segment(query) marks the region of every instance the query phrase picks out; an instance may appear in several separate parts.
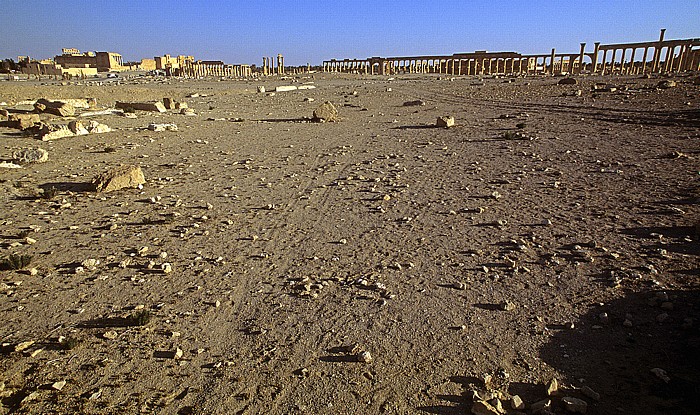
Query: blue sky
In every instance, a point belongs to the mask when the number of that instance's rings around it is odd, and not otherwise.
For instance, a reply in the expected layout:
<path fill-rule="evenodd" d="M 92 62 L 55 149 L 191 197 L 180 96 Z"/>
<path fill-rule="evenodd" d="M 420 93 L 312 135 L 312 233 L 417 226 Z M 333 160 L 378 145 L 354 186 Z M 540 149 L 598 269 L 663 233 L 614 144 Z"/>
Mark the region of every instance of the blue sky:
<path fill-rule="evenodd" d="M 261 57 L 283 53 L 287 65 L 320 64 L 323 59 L 432 54 L 448 54 L 478 50 L 546 53 L 554 48 L 561 52 L 578 52 L 580 42 L 587 42 L 591 51 L 593 42 L 612 43 L 656 40 L 661 28 L 667 28 L 666 39 L 700 37 L 700 0 L 609 0 L 605 1 L 527 0 L 434 0 L 430 1 L 348 0 L 266 0 L 224 1 L 196 0 L 181 1 L 141 0 L 0 0 L 0 58 L 28 55 L 37 58 L 54 57 L 64 47 L 121 53 L 126 61 L 170 53 L 194 55 L 197 59 L 222 60 L 228 63 L 261 64 Z"/>

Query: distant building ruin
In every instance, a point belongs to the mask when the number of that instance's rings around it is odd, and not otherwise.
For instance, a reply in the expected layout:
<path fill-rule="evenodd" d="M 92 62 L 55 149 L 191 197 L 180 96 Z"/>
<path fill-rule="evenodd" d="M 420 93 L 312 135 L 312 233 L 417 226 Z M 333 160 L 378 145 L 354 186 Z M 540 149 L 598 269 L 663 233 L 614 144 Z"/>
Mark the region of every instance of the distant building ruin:
<path fill-rule="evenodd" d="M 596 41 L 593 52 L 587 53 L 585 49 L 586 43 L 580 43 L 580 52 L 559 54 L 553 49 L 547 54 L 524 55 L 516 52 L 494 52 L 480 51 L 441 56 L 374 57 L 362 59 L 323 60 L 323 72 L 334 72 L 389 75 L 403 73 L 432 73 L 450 75 L 520 74 L 573 74 L 585 72 L 600 74 L 629 74 L 678 72 L 690 70 L 700 70 L 700 38 L 669 40 L 664 40 L 665 29 L 661 29 L 659 41 L 602 45 Z"/>
<path fill-rule="evenodd" d="M 78 68 L 96 68 L 98 72 L 120 71 L 126 69 L 123 64 L 122 55 L 112 52 L 89 52 L 81 53 L 78 49 L 70 48 L 64 48 L 61 55 L 54 57 L 55 63 L 65 69 Z"/>

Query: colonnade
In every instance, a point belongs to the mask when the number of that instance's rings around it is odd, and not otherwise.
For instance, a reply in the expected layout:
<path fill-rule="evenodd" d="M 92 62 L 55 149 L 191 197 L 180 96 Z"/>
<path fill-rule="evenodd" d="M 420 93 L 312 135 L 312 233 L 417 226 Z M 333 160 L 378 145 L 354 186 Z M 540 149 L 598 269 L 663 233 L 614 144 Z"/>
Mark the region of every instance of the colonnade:
<path fill-rule="evenodd" d="M 281 75 L 285 74 L 284 58 L 282 54 L 278 54 L 276 60 L 276 68 L 275 66 L 275 62 L 272 57 L 263 57 L 262 69 L 263 75 L 275 75 L 273 74 Z"/>
<path fill-rule="evenodd" d="M 181 70 L 181 76 L 197 78 L 209 76 L 232 77 L 248 77 L 252 75 L 252 68 L 248 65 L 238 65 L 216 64 L 210 64 L 198 63 L 187 63 Z"/>
<path fill-rule="evenodd" d="M 596 41 L 593 53 L 585 53 L 586 43 L 581 43 L 579 52 L 558 54 L 554 48 L 547 54 L 522 55 L 515 52 L 491 52 L 479 51 L 472 53 L 461 53 L 448 56 L 427 56 L 357 59 L 329 60 L 323 62 L 323 72 L 329 72 L 388 75 L 399 74 L 428 73 L 451 75 L 475 75 L 496 74 L 511 75 L 534 74 L 574 74 L 584 72 L 607 74 L 633 74 L 653 72 L 678 72 L 690 70 L 700 70 L 700 39 L 687 39 L 664 41 L 665 29 L 662 29 L 659 41 L 635 43 L 602 45 Z"/>

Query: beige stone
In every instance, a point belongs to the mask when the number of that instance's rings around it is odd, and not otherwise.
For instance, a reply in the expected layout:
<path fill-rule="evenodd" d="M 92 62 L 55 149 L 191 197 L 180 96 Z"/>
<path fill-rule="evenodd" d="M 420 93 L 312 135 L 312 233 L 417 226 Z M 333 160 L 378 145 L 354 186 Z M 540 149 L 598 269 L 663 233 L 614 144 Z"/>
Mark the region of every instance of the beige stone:
<path fill-rule="evenodd" d="M 165 105 L 161 102 L 134 102 L 130 103 L 126 102 L 116 102 L 115 108 L 122 109 L 132 108 L 136 110 L 148 111 L 161 112 L 166 112 Z"/>
<path fill-rule="evenodd" d="M 13 159 L 20 163 L 43 163 L 48 161 L 48 151 L 40 148 L 34 149 L 24 149 L 13 152 Z"/>
<path fill-rule="evenodd" d="M 42 141 L 49 141 L 67 137 L 73 136 L 75 135 L 70 129 L 67 125 L 62 125 L 54 124 L 50 125 L 44 124 L 38 129 L 38 134 Z"/>
<path fill-rule="evenodd" d="M 171 99 L 173 98 L 166 97 L 164 98 L 163 99 L 163 104 L 166 109 L 175 109 L 175 100 Z"/>
<path fill-rule="evenodd" d="M 21 130 L 25 130 L 31 127 L 40 122 L 40 118 L 38 114 L 21 114 L 10 113 L 8 116 L 8 120 L 6 126 L 12 128 L 16 128 Z"/>
<path fill-rule="evenodd" d="M 105 125 L 93 120 L 94 121 L 90 121 L 87 127 L 87 131 L 92 134 L 98 134 L 102 133 L 111 132 L 112 130 L 109 126 Z"/>
<path fill-rule="evenodd" d="M 43 112 L 55 115 L 64 117 L 71 116 L 75 116 L 75 107 L 71 104 L 66 102 L 58 101 L 51 101 L 44 99 L 38 99 L 34 105 L 35 110 L 39 112 Z"/>
<path fill-rule="evenodd" d="M 71 131 L 76 135 L 85 135 L 89 134 L 89 131 L 85 127 L 81 121 L 75 120 L 70 122 L 69 122 L 68 126 Z"/>
<path fill-rule="evenodd" d="M 99 192 L 109 192 L 119 190 L 125 188 L 136 188 L 145 183 L 145 179 L 142 171 L 140 167 L 131 165 L 113 168 L 96 176 L 92 181 L 96 191 Z"/>
<path fill-rule="evenodd" d="M 313 115 L 313 121 L 321 122 L 338 121 L 338 112 L 334 105 L 331 102 L 327 101 L 314 110 Z"/>
<path fill-rule="evenodd" d="M 438 117 L 436 121 L 436 126 L 438 127 L 447 128 L 452 127 L 455 125 L 455 121 L 454 117 L 450 116 L 441 116 L 443 117 Z"/>

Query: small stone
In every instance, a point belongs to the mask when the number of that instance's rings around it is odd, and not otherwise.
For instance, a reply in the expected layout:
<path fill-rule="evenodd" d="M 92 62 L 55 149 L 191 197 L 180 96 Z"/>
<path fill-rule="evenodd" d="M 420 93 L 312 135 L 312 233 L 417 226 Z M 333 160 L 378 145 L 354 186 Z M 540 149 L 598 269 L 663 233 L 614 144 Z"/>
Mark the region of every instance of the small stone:
<path fill-rule="evenodd" d="M 54 382 L 51 386 L 51 388 L 55 390 L 60 391 L 64 388 L 67 382 L 65 381 L 57 381 L 59 382 Z"/>
<path fill-rule="evenodd" d="M 20 352 L 25 350 L 32 346 L 35 342 L 36 341 L 24 341 L 26 342 L 17 343 L 19 344 L 15 345 L 14 350 L 16 352 Z"/>
<path fill-rule="evenodd" d="M 161 269 L 163 273 L 168 274 L 172 272 L 172 267 L 170 263 L 164 263 L 161 265 Z"/>
<path fill-rule="evenodd" d="M 116 339 L 118 337 L 118 333 L 116 331 L 112 330 L 106 332 L 102 335 L 105 339 L 112 340 Z"/>
<path fill-rule="evenodd" d="M 344 245 L 348 243 L 347 239 L 343 239 L 345 238 L 341 239 L 337 242 L 340 244 Z"/>
<path fill-rule="evenodd" d="M 658 323 L 662 323 L 666 321 L 668 319 L 669 315 L 666 313 L 662 313 L 656 316 L 656 320 Z"/>
<path fill-rule="evenodd" d="M 657 87 L 663 89 L 667 89 L 672 88 L 677 86 L 677 84 L 675 81 L 671 80 L 661 80 L 657 85 Z"/>
<path fill-rule="evenodd" d="M 81 266 L 88 269 L 93 270 L 97 267 L 96 266 L 100 264 L 100 261 L 92 258 L 84 260 L 81 262 Z"/>
<path fill-rule="evenodd" d="M 652 373 L 658 378 L 666 383 L 669 383 L 670 381 L 671 380 L 666 371 L 660 368 L 654 368 L 649 371 Z"/>
<path fill-rule="evenodd" d="M 563 405 L 564 403 L 565 408 L 568 412 L 575 413 L 584 414 L 587 412 L 587 408 L 588 404 L 584 400 L 572 397 L 566 397 L 562 398 Z"/>
<path fill-rule="evenodd" d="M 369 351 L 363 351 L 356 356 L 358 362 L 371 363 L 373 360 L 373 358 Z"/>
<path fill-rule="evenodd" d="M 499 304 L 499 309 L 503 311 L 510 311 L 515 310 L 516 306 L 515 303 L 514 303 L 510 301 L 505 301 Z"/>
<path fill-rule="evenodd" d="M 558 390 L 558 381 L 554 377 L 549 383 L 547 389 L 547 394 L 548 396 L 552 396 L 556 394 Z"/>
<path fill-rule="evenodd" d="M 266 88 L 263 86 L 257 86 L 257 92 L 260 93 L 264 93 L 266 92 Z"/>
<path fill-rule="evenodd" d="M 596 401 L 600 401 L 600 394 L 594 391 L 594 390 L 587 386 L 583 386 L 581 389 L 581 393 L 585 396 L 592 399 Z"/>
<path fill-rule="evenodd" d="M 436 127 L 445 128 L 449 128 L 454 126 L 455 124 L 455 120 L 453 116 L 442 116 L 437 118 L 436 123 Z"/>
<path fill-rule="evenodd" d="M 178 128 L 176 124 L 172 123 L 156 124 L 158 123 L 150 123 L 147 128 L 152 131 L 158 132 L 169 131 L 178 131 Z"/>
<path fill-rule="evenodd" d="M 515 410 L 521 410 L 525 408 L 525 405 L 523 401 L 519 396 L 520 395 L 513 395 L 511 398 L 511 408 Z"/>
<path fill-rule="evenodd" d="M 558 85 L 577 85 L 578 83 L 578 81 L 574 78 L 562 78 L 558 83 Z"/>
<path fill-rule="evenodd" d="M 485 401 L 475 401 L 471 408 L 471 413 L 474 415 L 501 415 L 501 413 L 492 405 Z"/>

